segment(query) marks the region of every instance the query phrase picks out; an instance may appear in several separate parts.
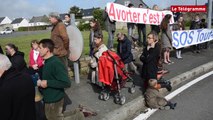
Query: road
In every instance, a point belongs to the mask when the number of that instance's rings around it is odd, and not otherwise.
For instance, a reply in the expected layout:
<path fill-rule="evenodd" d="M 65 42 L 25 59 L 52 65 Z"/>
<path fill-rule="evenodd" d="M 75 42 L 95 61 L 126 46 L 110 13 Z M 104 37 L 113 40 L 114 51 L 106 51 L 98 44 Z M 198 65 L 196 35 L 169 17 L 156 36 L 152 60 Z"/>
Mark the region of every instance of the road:
<path fill-rule="evenodd" d="M 13 34 L 8 34 L 0 35 L 0 38 L 5 38 L 16 37 L 28 35 L 34 35 L 38 34 L 47 33 L 51 31 L 49 30 L 40 30 L 36 31 L 30 31 L 16 32 L 11 33 Z"/>
<path fill-rule="evenodd" d="M 199 82 L 192 86 L 187 89 L 181 93 L 171 100 L 173 102 L 177 102 L 177 106 L 175 110 L 159 110 L 149 117 L 148 120 L 212 120 L 213 118 L 213 105 L 212 101 L 213 97 L 213 79 L 213 75 L 212 75 L 208 77 Z"/>

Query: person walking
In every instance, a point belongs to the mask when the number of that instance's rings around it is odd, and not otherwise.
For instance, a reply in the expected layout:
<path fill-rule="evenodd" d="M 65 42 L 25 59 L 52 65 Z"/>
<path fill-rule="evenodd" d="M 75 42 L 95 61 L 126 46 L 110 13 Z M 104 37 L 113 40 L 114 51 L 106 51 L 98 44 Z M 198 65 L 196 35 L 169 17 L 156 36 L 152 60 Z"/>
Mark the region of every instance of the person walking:
<path fill-rule="evenodd" d="M 54 50 L 54 44 L 52 40 L 48 39 L 44 39 L 39 42 L 39 51 L 41 56 L 45 61 L 42 72 L 42 80 L 38 80 L 36 85 L 42 89 L 44 103 L 45 105 L 45 113 L 48 120 L 63 120 L 64 117 L 62 112 L 63 108 L 65 92 L 64 89 L 70 87 L 70 82 L 66 68 L 64 64 L 60 61 L 58 57 L 54 56 L 53 52 Z"/>
<path fill-rule="evenodd" d="M 35 111 L 35 103 L 34 99 L 35 95 L 35 91 L 33 82 L 31 78 L 28 74 L 18 71 L 13 67 L 12 68 L 12 64 L 6 55 L 0 54 L 0 102 L 0 106 L 1 120 L 36 120 Z"/>

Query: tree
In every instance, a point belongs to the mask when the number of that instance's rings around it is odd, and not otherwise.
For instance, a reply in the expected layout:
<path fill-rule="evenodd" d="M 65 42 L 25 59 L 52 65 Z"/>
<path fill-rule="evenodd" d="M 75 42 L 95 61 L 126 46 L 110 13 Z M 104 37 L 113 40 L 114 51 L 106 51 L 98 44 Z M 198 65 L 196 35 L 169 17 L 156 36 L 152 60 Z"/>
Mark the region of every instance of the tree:
<path fill-rule="evenodd" d="M 82 13 L 80 8 L 76 6 L 74 6 L 70 8 L 69 14 L 75 14 L 75 18 L 77 19 L 81 19 L 82 17 Z"/>
<path fill-rule="evenodd" d="M 93 15 L 94 19 L 97 19 L 100 24 L 102 29 L 105 29 L 104 21 L 102 15 L 103 17 L 103 11 L 105 10 L 101 9 L 98 8 L 93 11 Z"/>

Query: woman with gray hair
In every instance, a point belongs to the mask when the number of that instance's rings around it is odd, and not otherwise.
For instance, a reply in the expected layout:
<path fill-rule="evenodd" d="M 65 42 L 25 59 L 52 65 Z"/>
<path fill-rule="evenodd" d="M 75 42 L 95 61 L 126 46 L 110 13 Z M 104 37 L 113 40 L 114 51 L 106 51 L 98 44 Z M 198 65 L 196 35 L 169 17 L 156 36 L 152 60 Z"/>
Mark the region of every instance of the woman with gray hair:
<path fill-rule="evenodd" d="M 27 74 L 21 73 L 17 71 L 12 67 L 12 64 L 6 55 L 0 54 L 0 99 L 1 97 L 0 102 L 1 109 L 0 107 L 1 119 L 4 120 L 14 119 L 19 120 L 35 120 L 35 104 L 34 100 L 35 92 L 34 86 L 30 76 Z"/>

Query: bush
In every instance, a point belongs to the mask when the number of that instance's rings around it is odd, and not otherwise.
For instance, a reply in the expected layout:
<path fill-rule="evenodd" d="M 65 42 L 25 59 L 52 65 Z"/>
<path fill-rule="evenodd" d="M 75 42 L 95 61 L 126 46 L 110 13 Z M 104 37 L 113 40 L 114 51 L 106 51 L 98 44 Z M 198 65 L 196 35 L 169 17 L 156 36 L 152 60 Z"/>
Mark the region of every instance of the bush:
<path fill-rule="evenodd" d="M 90 24 L 88 23 L 83 22 L 85 21 L 80 21 L 79 25 L 78 26 L 79 30 L 81 31 L 85 31 L 90 29 Z"/>
<path fill-rule="evenodd" d="M 18 31 L 30 31 L 43 30 L 47 30 L 45 29 L 49 26 L 33 26 L 31 27 L 20 27 L 19 26 Z"/>
<path fill-rule="evenodd" d="M 190 27 L 191 23 L 191 21 L 189 20 L 187 21 L 185 21 L 185 25 L 186 27 Z"/>

